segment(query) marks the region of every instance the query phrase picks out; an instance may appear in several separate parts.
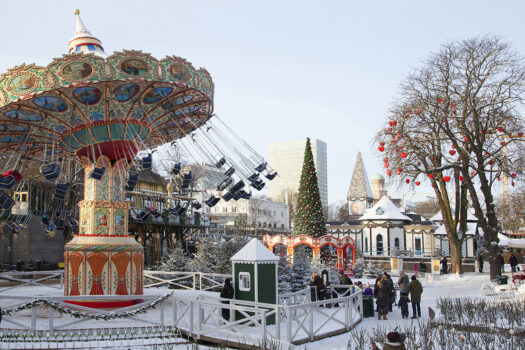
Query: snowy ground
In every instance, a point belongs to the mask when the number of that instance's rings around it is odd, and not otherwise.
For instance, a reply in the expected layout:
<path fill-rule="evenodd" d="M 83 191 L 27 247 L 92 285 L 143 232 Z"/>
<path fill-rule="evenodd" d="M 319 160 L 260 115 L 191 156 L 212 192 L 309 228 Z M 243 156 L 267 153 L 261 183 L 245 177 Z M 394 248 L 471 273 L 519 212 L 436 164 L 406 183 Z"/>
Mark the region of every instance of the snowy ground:
<path fill-rule="evenodd" d="M 498 296 L 484 296 L 481 290 L 482 284 L 489 281 L 489 277 L 488 273 L 467 273 L 462 276 L 452 275 L 441 276 L 437 275 L 428 275 L 420 280 L 424 288 L 421 306 L 423 319 L 428 321 L 428 308 L 431 307 L 438 313 L 436 306 L 437 301 L 439 297 L 461 297 L 498 298 Z M 369 330 L 379 327 L 394 328 L 399 325 L 400 329 L 419 321 L 410 319 L 402 319 L 400 309 L 394 306 L 393 312 L 388 314 L 388 320 L 377 320 L 377 313 L 375 318 L 366 318 L 357 326 L 357 330 L 362 328 Z M 346 349 L 350 337 L 348 333 L 347 333 L 295 347 L 299 349 Z M 27 296 L 46 295 L 61 295 L 59 290 L 43 287 L 23 287 L 22 291 L 16 291 L 21 295 Z M 145 294 L 161 295 L 173 291 L 162 288 L 145 290 Z M 179 349 L 191 349 L 192 345 L 183 344 L 170 348 Z M 373 283 L 373 280 L 361 279 L 363 283 L 369 282 Z M 7 306 L 5 301 L 0 303 L 3 308 Z M 410 317 L 412 315 L 412 310 L 409 304 Z M 205 350 L 208 347 L 198 347 Z M 398 279 L 393 276 L 394 282 Z M 0 301 L 2 296 L 0 293 Z M 511 279 L 509 276 L 509 283 Z"/>

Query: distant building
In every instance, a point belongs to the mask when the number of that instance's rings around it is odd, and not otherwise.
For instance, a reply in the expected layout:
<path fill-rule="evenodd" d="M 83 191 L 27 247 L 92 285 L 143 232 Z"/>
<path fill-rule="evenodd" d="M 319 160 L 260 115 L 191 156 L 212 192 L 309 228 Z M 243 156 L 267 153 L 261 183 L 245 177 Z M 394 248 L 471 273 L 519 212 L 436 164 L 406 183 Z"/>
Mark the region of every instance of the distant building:
<path fill-rule="evenodd" d="M 374 201 L 374 196 L 366 172 L 360 152 L 358 152 L 349 188 L 347 198 L 348 202 L 349 214 L 355 216 L 360 216 L 364 214 L 365 210 L 371 207 Z"/>
<path fill-rule="evenodd" d="M 275 201 L 285 202 L 286 198 L 286 192 L 289 195 L 294 192 L 298 192 L 299 184 L 303 165 L 306 140 L 281 142 L 271 143 L 269 146 L 269 165 L 280 174 L 269 184 L 270 188 L 270 198 Z M 316 167 L 320 196 L 324 212 L 328 209 L 327 163 L 327 143 L 318 139 L 311 139 L 311 144 L 315 167 Z"/>
<path fill-rule="evenodd" d="M 374 203 L 374 204 L 378 202 L 382 197 L 387 195 L 387 191 L 385 188 L 385 180 L 384 178 L 381 174 L 377 173 L 372 176 L 371 182 L 372 192 Z"/>

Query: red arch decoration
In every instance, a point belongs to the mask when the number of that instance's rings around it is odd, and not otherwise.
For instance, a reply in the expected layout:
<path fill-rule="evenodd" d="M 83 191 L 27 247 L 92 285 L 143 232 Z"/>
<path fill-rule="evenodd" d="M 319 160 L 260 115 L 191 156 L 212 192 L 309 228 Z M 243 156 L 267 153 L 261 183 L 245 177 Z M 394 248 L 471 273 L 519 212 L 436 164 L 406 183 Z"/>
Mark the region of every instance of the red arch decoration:
<path fill-rule="evenodd" d="M 306 244 L 312 248 L 314 257 L 319 256 L 321 247 L 327 245 L 333 245 L 336 247 L 337 255 L 337 259 L 336 268 L 342 270 L 345 268 L 345 260 L 347 264 L 346 268 L 351 269 L 354 264 L 356 256 L 356 245 L 354 240 L 351 236 L 346 236 L 340 239 L 329 235 L 325 235 L 318 238 L 306 235 L 297 235 L 287 236 L 281 234 L 273 236 L 263 235 L 263 244 L 272 251 L 275 245 L 281 244 L 287 247 L 288 253 L 291 262 L 293 262 L 294 248 L 301 244 Z M 352 259 L 350 263 L 347 260 L 346 249 L 350 245 L 352 252 Z"/>

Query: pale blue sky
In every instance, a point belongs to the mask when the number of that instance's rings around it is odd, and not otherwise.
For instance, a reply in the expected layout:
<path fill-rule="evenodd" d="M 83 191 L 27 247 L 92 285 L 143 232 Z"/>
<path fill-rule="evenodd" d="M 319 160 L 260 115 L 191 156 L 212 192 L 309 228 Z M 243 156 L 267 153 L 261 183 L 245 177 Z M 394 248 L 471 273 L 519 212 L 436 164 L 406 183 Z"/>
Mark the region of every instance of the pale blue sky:
<path fill-rule="evenodd" d="M 516 50 L 525 54 L 525 40 L 523 22 L 525 6 L 524 1 L 353 1 L 134 1 L 70 1 L 1 1 L 0 6 L 3 30 L 0 60 L 0 73 L 23 62 L 47 65 L 55 57 L 67 52 L 67 43 L 74 31 L 74 9 L 79 8 L 84 22 L 90 31 L 101 40 L 107 53 L 123 49 L 139 49 L 161 59 L 168 54 L 184 57 L 198 67 L 205 67 L 211 74 L 216 85 L 215 112 L 266 157 L 269 143 L 310 137 L 324 140 L 328 146 L 328 174 L 329 202 L 345 200 L 357 152 L 362 151 L 369 177 L 376 172 L 384 174 L 382 163 L 371 140 L 378 129 L 384 125 L 386 111 L 396 95 L 398 86 L 407 74 L 442 43 L 487 34 L 498 35 L 513 43 Z"/>

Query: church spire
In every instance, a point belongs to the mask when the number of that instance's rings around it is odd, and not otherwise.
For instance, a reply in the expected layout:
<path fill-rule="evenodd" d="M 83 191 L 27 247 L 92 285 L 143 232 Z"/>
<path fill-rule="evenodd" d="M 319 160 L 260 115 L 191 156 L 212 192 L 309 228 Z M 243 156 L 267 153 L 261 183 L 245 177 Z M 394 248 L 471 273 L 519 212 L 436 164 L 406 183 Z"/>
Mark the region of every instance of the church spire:
<path fill-rule="evenodd" d="M 74 12 L 76 16 L 76 27 L 74 35 L 68 44 L 69 53 L 93 53 L 99 56 L 105 57 L 107 56 L 105 53 L 100 40 L 92 35 L 86 27 L 80 17 L 80 12 L 77 8 Z"/>
<path fill-rule="evenodd" d="M 354 168 L 349 188 L 347 197 L 349 204 L 350 213 L 353 215 L 362 215 L 365 209 L 370 207 L 373 201 L 373 196 L 370 184 L 366 172 L 360 151 L 358 152 L 357 159 Z"/>

